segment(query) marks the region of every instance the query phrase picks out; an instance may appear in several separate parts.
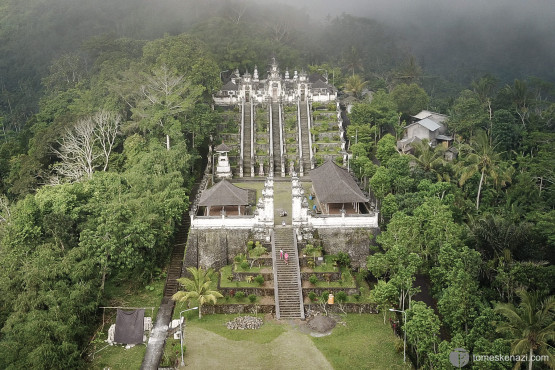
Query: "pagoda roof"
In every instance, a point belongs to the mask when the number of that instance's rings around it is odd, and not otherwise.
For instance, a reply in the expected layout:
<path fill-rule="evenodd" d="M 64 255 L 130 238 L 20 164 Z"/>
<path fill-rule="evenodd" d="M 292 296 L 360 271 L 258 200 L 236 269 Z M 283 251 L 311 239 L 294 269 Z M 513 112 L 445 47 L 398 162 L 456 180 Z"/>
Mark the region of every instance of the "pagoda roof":
<path fill-rule="evenodd" d="M 230 81 L 225 84 L 221 89 L 223 91 L 237 91 L 239 88 L 237 84 L 233 83 L 234 82 L 230 80 Z"/>
<path fill-rule="evenodd" d="M 331 161 L 324 162 L 324 164 L 309 172 L 317 198 L 322 203 L 346 203 L 369 202 L 368 198 L 363 193 L 348 171 Z"/>
<path fill-rule="evenodd" d="M 226 144 L 222 142 L 222 143 L 217 146 L 214 150 L 216 152 L 229 152 L 232 150 Z"/>
<path fill-rule="evenodd" d="M 312 88 L 319 88 L 317 89 L 329 88 L 330 86 L 325 82 L 321 80 L 318 80 L 312 84 Z"/>
<path fill-rule="evenodd" d="M 248 190 L 237 187 L 225 179 L 203 192 L 198 206 L 212 207 L 213 206 L 233 206 L 248 205 Z"/>

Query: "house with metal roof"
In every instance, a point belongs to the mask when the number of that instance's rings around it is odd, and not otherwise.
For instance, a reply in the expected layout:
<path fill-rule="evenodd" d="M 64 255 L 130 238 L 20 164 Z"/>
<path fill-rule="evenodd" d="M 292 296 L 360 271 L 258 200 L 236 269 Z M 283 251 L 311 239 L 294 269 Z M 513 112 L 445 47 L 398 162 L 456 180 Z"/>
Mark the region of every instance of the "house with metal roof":
<path fill-rule="evenodd" d="M 405 127 L 405 134 L 403 139 L 397 142 L 397 147 L 405 153 L 412 152 L 413 149 L 411 145 L 413 142 L 418 141 L 427 140 L 431 146 L 435 146 L 442 143 L 447 149 L 449 142 L 453 140 L 452 137 L 447 134 L 447 129 L 443 123 L 447 120 L 447 116 L 433 112 L 424 110 L 413 117 L 414 121 L 409 125 Z"/>

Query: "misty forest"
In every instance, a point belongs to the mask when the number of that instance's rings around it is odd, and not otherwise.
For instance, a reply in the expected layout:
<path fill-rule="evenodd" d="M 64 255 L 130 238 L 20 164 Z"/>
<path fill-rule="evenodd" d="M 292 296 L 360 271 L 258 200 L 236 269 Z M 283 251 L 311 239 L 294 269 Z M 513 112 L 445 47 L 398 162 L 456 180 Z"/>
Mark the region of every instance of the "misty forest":
<path fill-rule="evenodd" d="M 316 1 L 276 4 L 270 1 L 116 0 L 0 0 L 0 315 L 0 369 L 66 369 L 91 367 L 90 352 L 103 319 L 100 307 L 113 303 L 113 292 L 123 286 L 133 295 L 165 276 L 173 241 L 195 185 L 202 177 L 211 140 L 228 122 L 211 97 L 226 83 L 232 71 L 265 71 L 273 57 L 285 68 L 324 74 L 351 106 L 347 130 L 350 171 L 364 190 L 372 195 L 379 211 L 380 233 L 371 244 L 366 266 L 356 272 L 371 286 L 367 296 L 382 312 L 391 307 L 406 309 L 406 322 L 401 314 L 388 316 L 401 322 L 400 341 L 406 333 L 408 357 L 415 368 L 450 369 L 449 354 L 455 348 L 464 348 L 473 354 L 543 355 L 543 361 L 475 362 L 468 369 L 555 368 L 555 300 L 553 296 L 555 276 L 555 49 L 552 17 L 518 19 L 507 6 L 482 11 L 458 5 L 450 14 L 444 5 L 427 14 L 424 9 L 386 11 L 387 2 L 362 2 L 345 9 Z M 453 139 L 455 158 L 447 161 L 444 147 L 422 142 L 406 153 L 396 145 L 412 117 L 424 109 L 447 115 L 446 126 Z M 553 15 L 553 3 L 546 10 Z"/>

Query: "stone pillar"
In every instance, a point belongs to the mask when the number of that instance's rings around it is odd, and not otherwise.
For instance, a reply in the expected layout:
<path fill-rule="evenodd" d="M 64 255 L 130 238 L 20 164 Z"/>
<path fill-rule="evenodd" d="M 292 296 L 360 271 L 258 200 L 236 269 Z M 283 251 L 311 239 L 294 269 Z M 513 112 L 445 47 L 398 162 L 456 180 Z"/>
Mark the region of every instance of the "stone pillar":
<path fill-rule="evenodd" d="M 292 221 L 294 226 L 300 226 L 302 222 L 302 201 L 304 197 L 304 191 L 298 177 L 294 173 L 292 176 Z"/>
<path fill-rule="evenodd" d="M 273 227 L 274 219 L 274 201 L 273 197 L 274 193 L 273 186 L 273 176 L 269 176 L 266 180 L 264 189 L 262 190 L 264 209 L 264 216 L 263 218 L 266 225 Z"/>

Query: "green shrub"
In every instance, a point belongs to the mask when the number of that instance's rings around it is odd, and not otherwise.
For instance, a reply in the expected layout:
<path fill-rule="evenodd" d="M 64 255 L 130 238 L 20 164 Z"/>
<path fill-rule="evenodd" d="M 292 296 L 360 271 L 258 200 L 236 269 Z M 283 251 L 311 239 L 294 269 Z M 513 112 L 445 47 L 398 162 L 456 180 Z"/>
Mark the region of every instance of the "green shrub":
<path fill-rule="evenodd" d="M 254 294 L 250 294 L 248 297 L 248 299 L 252 305 L 253 302 L 254 304 L 255 302 L 257 298 L 258 297 Z"/>
<path fill-rule="evenodd" d="M 329 292 L 327 291 L 323 291 L 320 297 L 320 298 L 322 302 L 327 302 L 327 301 L 329 297 Z"/>
<path fill-rule="evenodd" d="M 315 292 L 310 292 L 308 296 L 311 301 L 314 302 L 318 299 L 318 297 Z"/>
<path fill-rule="evenodd" d="M 267 252 L 266 248 L 261 244 L 258 241 L 256 245 L 250 252 L 251 253 L 249 253 L 252 258 L 257 258 L 259 257 L 263 254 Z"/>
<path fill-rule="evenodd" d="M 246 270 L 248 270 L 250 267 L 249 263 L 246 261 L 244 261 L 240 263 L 240 265 L 241 269 Z"/>
<path fill-rule="evenodd" d="M 254 244 L 254 243 L 252 240 L 247 242 L 247 247 L 249 250 L 253 248 Z"/>
<path fill-rule="evenodd" d="M 307 244 L 303 250 L 302 249 L 302 254 L 310 257 L 320 257 L 322 254 L 322 247 L 320 246 L 315 246 L 311 244 Z"/>
<path fill-rule="evenodd" d="M 235 263 L 239 264 L 246 260 L 246 258 L 245 254 L 239 253 L 241 254 L 237 254 L 234 258 Z"/>
<path fill-rule="evenodd" d="M 243 291 L 239 291 L 235 293 L 235 297 L 236 297 L 238 301 L 242 301 L 245 297 L 245 293 Z"/>
<path fill-rule="evenodd" d="M 313 274 L 309 277 L 309 280 L 311 284 L 316 285 L 318 281 L 317 275 Z"/>
<path fill-rule="evenodd" d="M 346 267 L 350 266 L 351 260 L 350 262 L 350 258 L 348 254 L 344 252 L 340 252 L 336 255 L 335 260 L 335 262 L 341 267 Z"/>
<path fill-rule="evenodd" d="M 264 277 L 262 275 L 258 275 L 254 280 L 259 286 L 262 286 L 264 283 Z"/>
<path fill-rule="evenodd" d="M 347 301 L 347 294 L 345 293 L 346 292 L 340 291 L 335 295 L 335 299 L 340 303 L 343 303 Z"/>
<path fill-rule="evenodd" d="M 335 111 L 337 108 L 336 104 L 334 103 L 328 103 L 327 106 L 327 110 L 331 111 Z"/>

